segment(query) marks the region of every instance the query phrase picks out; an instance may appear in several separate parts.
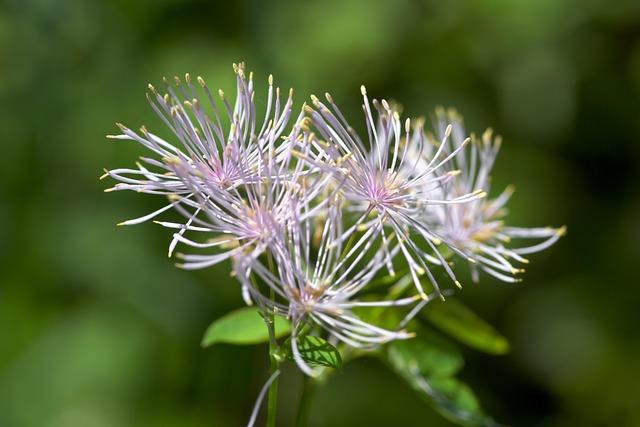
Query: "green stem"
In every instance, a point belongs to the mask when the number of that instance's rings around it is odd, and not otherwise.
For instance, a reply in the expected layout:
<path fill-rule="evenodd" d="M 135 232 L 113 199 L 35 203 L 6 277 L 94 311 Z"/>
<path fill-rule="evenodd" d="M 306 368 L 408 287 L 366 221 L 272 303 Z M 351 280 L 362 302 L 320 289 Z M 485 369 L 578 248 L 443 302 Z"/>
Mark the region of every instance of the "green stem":
<path fill-rule="evenodd" d="M 303 388 L 299 403 L 295 426 L 298 427 L 306 427 L 308 424 L 309 415 L 314 394 L 315 394 L 316 385 L 316 381 L 310 378 L 305 375 L 304 377 Z"/>
<path fill-rule="evenodd" d="M 276 415 L 278 392 L 278 386 L 279 380 L 277 377 L 270 386 L 268 393 L 267 419 L 266 426 L 269 427 L 276 427 Z M 276 357 L 274 353 L 278 350 L 270 343 L 270 361 L 271 367 L 270 371 L 272 375 L 278 370 L 279 366 L 279 362 Z"/>
<path fill-rule="evenodd" d="M 272 376 L 279 368 L 280 361 L 277 355 L 279 351 L 279 347 L 277 341 L 275 333 L 275 312 L 269 312 L 266 321 L 269 333 L 269 346 L 270 372 Z M 267 418 L 266 427 L 276 427 L 276 416 L 278 393 L 278 388 L 279 378 L 276 378 L 269 387 L 268 395 Z M 275 269 L 270 255 L 268 258 L 270 271 L 275 272 Z M 270 296 L 271 300 L 275 300 L 275 293 L 272 288 L 270 291 Z"/>

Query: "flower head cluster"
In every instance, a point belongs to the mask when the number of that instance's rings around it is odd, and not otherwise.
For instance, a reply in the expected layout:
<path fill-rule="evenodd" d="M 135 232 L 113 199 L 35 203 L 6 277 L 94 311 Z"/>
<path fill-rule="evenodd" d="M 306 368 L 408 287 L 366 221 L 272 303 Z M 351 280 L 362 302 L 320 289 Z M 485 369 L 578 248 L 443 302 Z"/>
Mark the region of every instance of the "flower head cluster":
<path fill-rule="evenodd" d="M 312 96 L 316 109 L 308 108 L 314 127 L 326 143 L 318 148 L 323 157 L 329 158 L 342 166 L 337 176 L 343 175 L 344 186 L 342 193 L 348 209 L 357 213 L 355 221 L 339 238 L 341 240 L 351 235 L 360 227 L 369 230 L 359 239 L 371 239 L 379 237 L 381 250 L 384 254 L 384 260 L 390 273 L 394 273 L 390 252 L 397 246 L 405 259 L 418 293 L 425 294 L 419 276 L 426 273 L 436 291 L 440 293 L 438 283 L 429 266 L 434 264 L 442 266 L 451 279 L 460 287 L 450 266 L 435 246 L 444 240 L 433 232 L 433 228 L 422 213 L 434 206 L 464 204 L 482 197 L 486 194 L 481 190 L 471 190 L 453 197 L 438 197 L 436 191 L 457 175 L 457 171 L 443 169 L 467 144 L 468 140 L 460 141 L 451 153 L 444 150 L 450 137 L 451 127 L 446 128 L 434 154 L 428 148 L 420 121 L 412 131 L 410 118 L 402 124 L 399 113 L 385 100 L 372 102 L 377 114 L 374 118 L 366 90 L 363 85 L 361 89 L 368 139 L 366 144 L 346 121 L 330 95 L 326 96 L 330 108 Z M 455 251 L 455 246 L 445 243 Z"/>
<path fill-rule="evenodd" d="M 512 186 L 508 186 L 497 198 L 485 198 L 462 204 L 441 206 L 426 213 L 431 216 L 430 220 L 435 226 L 436 233 L 449 241 L 469 259 L 473 281 L 478 281 L 480 269 L 503 282 L 514 282 L 522 280 L 515 276 L 525 270 L 514 265 L 514 263 L 525 264 L 530 261 L 522 256 L 544 250 L 556 242 L 565 233 L 565 227 L 557 228 L 550 227 L 534 228 L 512 227 L 505 225 L 506 205 L 514 190 Z M 502 138 L 493 136 L 492 129 L 488 129 L 479 137 L 471 133 L 471 143 L 463 150 L 459 152 L 450 164 L 446 165 L 445 170 L 456 170 L 460 172 L 456 179 L 438 190 L 439 197 L 454 198 L 464 194 L 474 188 L 481 188 L 488 192 L 490 188 L 491 171 L 500 148 Z M 453 126 L 451 137 L 452 144 L 446 146 L 446 151 L 453 152 L 459 142 L 466 138 L 466 133 L 461 116 L 453 109 L 445 110 L 439 107 L 436 111 L 434 122 L 435 140 L 446 134 L 448 126 Z M 511 245 L 514 240 L 527 239 L 534 240 L 533 244 L 525 245 Z"/>
<path fill-rule="evenodd" d="M 247 304 L 257 304 L 263 311 L 288 317 L 293 325 L 291 352 L 303 372 L 314 373 L 297 351 L 297 337 L 304 329 L 327 334 L 330 340 L 354 347 L 367 348 L 412 335 L 401 328 L 432 298 L 443 295 L 437 276 L 442 275 L 460 287 L 450 259 L 453 254 L 471 263 L 475 280 L 478 268 L 504 281 L 513 281 L 513 275 L 520 271 L 512 262 L 527 262 L 522 255 L 546 248 L 557 240 L 562 231 L 549 228 L 524 229 L 505 226 L 501 220 L 510 190 L 494 199 L 487 199 L 489 176 L 500 142 L 487 132 L 479 139 L 466 137 L 460 118 L 453 113 L 438 113 L 433 134 L 425 131 L 423 120 L 401 119 L 399 109 L 385 100 L 370 100 L 362 86 L 364 132 L 356 132 L 328 93 L 324 104 L 316 96 L 295 115 L 291 90 L 285 102 L 269 76 L 266 98 L 256 92 L 251 72 L 247 77 L 243 64 L 235 65 L 236 93 L 232 104 L 220 90 L 216 98 L 202 78 L 165 81 L 163 92 L 149 85 L 149 103 L 173 135 L 170 142 L 142 128 L 137 132 L 119 124 L 121 133 L 111 138 L 138 141 L 156 156 L 142 157 L 136 168 L 113 169 L 104 173 L 119 182 L 108 191 L 128 190 L 163 196 L 168 202 L 152 213 L 121 223 L 126 226 L 151 220 L 173 231 L 169 257 L 179 244 L 189 249 L 186 254 L 177 253 L 182 268 L 195 269 L 208 267 L 229 259 Z M 364 316 L 366 309 L 392 307 L 400 312 L 395 327 L 382 327 Z M 383 274 L 394 275 L 403 270 L 406 285 L 385 289 L 373 283 Z M 536 245 L 508 249 L 506 245 L 512 238 L 541 238 Z M 184 219 L 154 220 L 172 209 Z M 265 108 L 258 112 L 255 97 Z"/>

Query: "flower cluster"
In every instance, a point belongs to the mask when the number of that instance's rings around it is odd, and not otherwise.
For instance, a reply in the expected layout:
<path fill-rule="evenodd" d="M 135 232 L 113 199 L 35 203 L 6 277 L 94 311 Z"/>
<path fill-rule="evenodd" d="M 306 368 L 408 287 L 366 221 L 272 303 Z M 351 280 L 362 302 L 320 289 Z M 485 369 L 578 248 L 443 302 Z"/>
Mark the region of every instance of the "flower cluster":
<path fill-rule="evenodd" d="M 119 182 L 107 191 L 128 190 L 164 196 L 168 203 L 154 212 L 120 224 L 129 225 L 154 220 L 172 209 L 185 219 L 153 221 L 173 231 L 169 257 L 179 244 L 191 250 L 176 254 L 183 269 L 205 268 L 229 259 L 247 305 L 255 304 L 266 312 L 288 317 L 292 324 L 291 351 L 300 368 L 309 375 L 314 373 L 299 354 L 296 338 L 304 328 L 325 332 L 330 339 L 357 348 L 375 347 L 388 341 L 412 337 L 403 327 L 433 297 L 443 297 L 442 279 L 461 287 L 452 267 L 457 258 L 470 264 L 473 281 L 481 270 L 503 281 L 514 282 L 521 269 L 513 265 L 529 262 L 522 256 L 548 247 L 558 239 L 564 229 L 507 227 L 502 220 L 505 205 L 513 191 L 509 188 L 494 199 L 487 198 L 490 173 L 501 141 L 488 130 L 479 138 L 466 135 L 461 119 L 454 111 L 437 111 L 432 131 L 425 130 L 423 119 L 401 119 L 399 109 L 385 100 L 371 100 L 362 86 L 364 121 L 360 134 L 352 127 L 328 93 L 324 103 L 314 96 L 295 114 L 291 89 L 285 102 L 270 75 L 266 99 L 258 95 L 259 104 L 266 104 L 265 111 L 257 111 L 253 76 L 240 64 L 234 66 L 237 86 L 233 105 L 220 90 L 216 98 L 202 78 L 165 81 L 163 92 L 150 85 L 147 99 L 172 133 L 172 143 L 142 128 L 137 132 L 119 124 L 121 133 L 110 138 L 138 141 L 156 156 L 142 157 L 136 168 L 111 169 L 104 174 Z M 397 327 L 386 328 L 366 320 L 366 308 L 398 307 Z M 375 284 L 385 275 L 397 275 L 402 285 L 389 290 Z M 509 247 L 511 239 L 539 239 L 533 246 Z"/>

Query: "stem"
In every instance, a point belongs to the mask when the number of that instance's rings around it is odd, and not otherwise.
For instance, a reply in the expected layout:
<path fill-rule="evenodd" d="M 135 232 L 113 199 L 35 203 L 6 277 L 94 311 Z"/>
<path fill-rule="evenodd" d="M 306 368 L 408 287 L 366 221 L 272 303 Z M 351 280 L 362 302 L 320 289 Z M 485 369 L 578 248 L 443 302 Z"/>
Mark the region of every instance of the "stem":
<path fill-rule="evenodd" d="M 298 411 L 295 426 L 298 427 L 306 427 L 308 423 L 309 416 L 312 402 L 316 387 L 316 381 L 310 378 L 305 375 L 303 381 L 303 388 L 298 407 Z"/>
<path fill-rule="evenodd" d="M 276 378 L 269 387 L 268 398 L 267 418 L 266 427 L 276 427 L 276 415 L 278 392 L 278 385 L 280 379 Z M 273 374 L 278 370 L 279 366 L 279 362 L 275 356 L 275 352 L 276 350 L 270 342 L 270 352 L 271 374 Z"/>
<path fill-rule="evenodd" d="M 269 333 L 269 347 L 270 371 L 272 375 L 279 369 L 280 361 L 277 355 L 279 348 L 276 338 L 275 331 L 275 314 L 273 311 L 268 314 L 266 321 Z M 267 418 L 266 427 L 276 427 L 276 416 L 279 378 L 276 378 L 269 387 L 268 395 Z M 271 257 L 268 257 L 270 270 L 275 271 Z M 270 291 L 270 296 L 271 300 L 275 300 L 275 293 L 272 288 Z"/>

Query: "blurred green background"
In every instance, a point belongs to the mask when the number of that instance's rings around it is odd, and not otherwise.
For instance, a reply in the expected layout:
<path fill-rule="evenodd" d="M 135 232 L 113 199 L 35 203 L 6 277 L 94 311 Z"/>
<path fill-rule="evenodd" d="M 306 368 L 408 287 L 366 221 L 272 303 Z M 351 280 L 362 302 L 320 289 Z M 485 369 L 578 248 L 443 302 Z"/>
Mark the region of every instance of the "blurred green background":
<path fill-rule="evenodd" d="M 204 76 L 211 86 L 233 90 L 232 62 L 245 61 L 262 85 L 271 72 L 282 87 L 295 86 L 298 106 L 311 94 L 330 90 L 342 108 L 359 119 L 359 84 L 365 83 L 373 97 L 395 97 L 410 115 L 429 114 L 437 104 L 458 107 L 472 131 L 491 126 L 506 139 L 494 173 L 494 191 L 512 183 L 517 186 L 509 219 L 513 225 L 569 225 L 569 234 L 551 250 L 533 256 L 523 284 L 511 286 L 485 279 L 480 285 L 467 286 L 460 297 L 510 339 L 513 352 L 500 358 L 465 350 L 466 364 L 461 376 L 477 390 L 486 411 L 509 426 L 640 426 L 640 292 L 636 261 L 640 251 L 639 141 L 640 137 L 640 3 L 636 0 L 531 0 L 259 1 L 1 0 L 0 5 L 0 135 L 3 161 L 0 170 L 0 427 L 243 426 L 267 373 L 265 346 L 199 348 L 199 339 L 211 319 L 242 305 L 238 287 L 228 276 L 228 265 L 199 272 L 178 271 L 165 256 L 171 233 L 152 224 L 117 229 L 114 224 L 161 206 L 162 200 L 135 194 L 104 194 L 107 183 L 98 181 L 102 168 L 131 165 L 144 150 L 132 143 L 107 141 L 103 135 L 116 132 L 115 121 L 166 132 L 143 97 L 148 81 L 160 86 L 162 77 L 187 72 Z M 311 414 L 314 426 L 450 426 L 376 361 L 364 360 L 345 367 L 318 394 Z M 299 375 L 289 371 L 281 381 L 280 422 L 291 426 L 301 381 Z"/>

